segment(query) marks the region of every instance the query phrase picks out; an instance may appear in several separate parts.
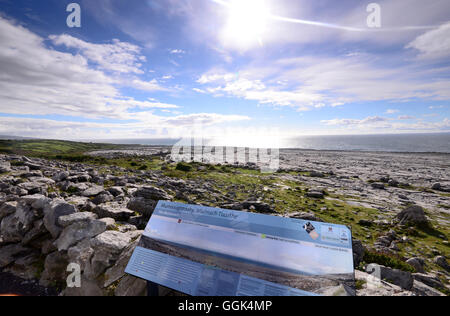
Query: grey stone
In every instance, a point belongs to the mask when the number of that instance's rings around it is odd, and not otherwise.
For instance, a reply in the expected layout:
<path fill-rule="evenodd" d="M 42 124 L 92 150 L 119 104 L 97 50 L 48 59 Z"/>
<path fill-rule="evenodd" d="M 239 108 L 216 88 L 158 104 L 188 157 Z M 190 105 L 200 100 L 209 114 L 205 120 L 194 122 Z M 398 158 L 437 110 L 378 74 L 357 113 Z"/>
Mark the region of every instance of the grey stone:
<path fill-rule="evenodd" d="M 100 275 L 107 269 L 115 264 L 121 253 L 132 240 L 129 234 L 112 231 L 107 231 L 92 239 L 90 243 L 91 246 L 94 250 L 94 255 L 93 257 L 86 267 L 85 274 L 91 278 L 96 278 Z"/>
<path fill-rule="evenodd" d="M 365 249 L 361 241 L 357 240 L 358 239 L 353 239 L 352 243 L 353 253 L 354 266 L 355 268 L 358 267 L 363 260 L 365 252 Z"/>
<path fill-rule="evenodd" d="M 447 271 L 450 271 L 450 265 L 448 263 L 446 258 L 442 256 L 438 256 L 434 258 L 433 262 Z"/>
<path fill-rule="evenodd" d="M 419 281 L 431 287 L 436 288 L 443 288 L 444 286 L 441 281 L 436 275 L 432 275 L 421 273 L 415 273 L 414 272 L 413 277 L 416 281 Z"/>
<path fill-rule="evenodd" d="M 93 186 L 89 188 L 88 189 L 83 191 L 81 195 L 85 197 L 94 197 L 105 191 L 104 187 L 102 186 Z"/>
<path fill-rule="evenodd" d="M 31 210 L 29 206 L 25 205 L 22 202 L 17 204 L 16 212 L 6 217 L 1 221 L 0 228 L 1 235 L 3 236 L 3 241 L 11 243 L 16 242 L 20 242 L 26 233 L 32 228 L 34 220 L 36 219 L 34 214 Z"/>
<path fill-rule="evenodd" d="M 95 220 L 99 217 L 96 214 L 88 212 L 77 212 L 79 213 L 75 213 L 68 215 L 62 216 L 58 218 L 58 222 L 60 226 L 64 228 L 77 222 L 86 222 L 94 220 Z"/>
<path fill-rule="evenodd" d="M 47 235 L 49 233 L 48 232 L 45 227 L 44 223 L 42 219 L 41 219 L 34 222 L 33 227 L 29 232 L 27 232 L 23 238 L 21 243 L 26 246 L 30 245 L 31 244 L 36 240 Z"/>
<path fill-rule="evenodd" d="M 11 171 L 11 166 L 9 162 L 0 161 L 0 174 L 2 173 L 6 173 Z"/>
<path fill-rule="evenodd" d="M 9 201 L 11 202 L 5 202 L 0 208 L 0 221 L 5 217 L 16 212 L 17 202 L 13 201 Z"/>
<path fill-rule="evenodd" d="M 125 275 L 125 269 L 135 249 L 139 242 L 139 240 L 136 240 L 125 248 L 114 266 L 108 269 L 105 273 L 105 280 L 104 287 L 107 287 L 117 281 Z"/>
<path fill-rule="evenodd" d="M 122 187 L 111 187 L 106 190 L 113 195 L 115 197 L 116 197 L 124 193 Z"/>
<path fill-rule="evenodd" d="M 156 201 L 163 200 L 171 200 L 172 197 L 166 192 L 163 190 L 155 187 L 149 186 L 148 186 L 140 188 L 134 194 L 135 197 L 142 197 L 148 200 L 152 200 Z"/>
<path fill-rule="evenodd" d="M 439 297 L 440 296 L 446 296 L 446 295 L 435 289 L 419 281 L 415 280 L 414 283 L 413 289 L 412 290 L 417 294 L 415 295 L 424 296 L 435 296 Z"/>
<path fill-rule="evenodd" d="M 415 257 L 407 260 L 406 263 L 407 263 L 415 268 L 416 271 L 420 273 L 424 273 L 424 268 L 425 262 L 424 260 L 420 258 Z"/>
<path fill-rule="evenodd" d="M 96 196 L 96 197 L 92 199 L 92 203 L 96 205 L 98 205 L 113 201 L 114 199 L 114 197 L 109 193 L 102 193 Z"/>
<path fill-rule="evenodd" d="M 139 213 L 142 214 L 147 217 L 147 218 L 151 216 L 157 204 L 157 202 L 153 200 L 148 200 L 142 197 L 134 197 L 132 198 L 131 198 L 127 205 L 127 208 L 134 211 Z"/>
<path fill-rule="evenodd" d="M 416 225 L 421 224 L 427 224 L 428 220 L 425 215 L 423 208 L 417 205 L 412 205 L 399 213 L 396 217 L 400 222 L 400 224 L 408 224 L 408 223 Z"/>
<path fill-rule="evenodd" d="M 116 221 L 112 218 L 103 218 L 99 220 L 103 222 L 106 224 L 106 229 L 109 230 L 115 230 L 116 228 Z"/>
<path fill-rule="evenodd" d="M 406 290 L 411 290 L 413 285 L 414 280 L 411 273 L 379 265 L 374 265 L 379 267 L 380 275 L 381 279 L 393 284 L 397 285 Z"/>
<path fill-rule="evenodd" d="M 31 252 L 30 248 L 26 248 L 19 244 L 11 244 L 13 245 L 8 245 L 1 248 L 0 249 L 0 268 L 3 268 L 14 262 L 19 256 L 22 256 L 27 254 Z"/>
<path fill-rule="evenodd" d="M 314 198 L 324 198 L 324 196 L 323 192 L 317 191 L 308 191 L 306 194 L 307 197 Z"/>
<path fill-rule="evenodd" d="M 101 218 L 105 218 L 106 217 L 115 219 L 117 221 L 127 221 L 130 217 L 134 215 L 133 211 L 114 203 L 108 204 L 109 203 L 105 204 L 102 204 L 98 206 L 94 209 L 94 213 L 99 214 L 97 215 Z"/>
<path fill-rule="evenodd" d="M 144 280 L 128 275 L 121 279 L 115 291 L 115 296 L 121 296 L 119 297 L 126 296 L 146 296 L 147 294 L 147 282 Z"/>
<path fill-rule="evenodd" d="M 81 272 L 83 272 L 84 271 L 87 264 L 91 258 L 95 251 L 91 248 L 90 243 L 90 238 L 88 238 L 83 240 L 74 246 L 68 249 L 68 257 L 70 262 L 75 263 L 80 265 Z"/>
<path fill-rule="evenodd" d="M 44 222 L 45 226 L 54 238 L 57 238 L 60 233 L 62 229 L 58 222 L 59 217 L 73 214 L 78 212 L 75 206 L 67 203 L 63 200 L 53 200 L 52 202 L 47 204 L 44 208 Z"/>
<path fill-rule="evenodd" d="M 67 267 L 69 263 L 68 258 L 66 253 L 62 252 L 54 252 L 46 256 L 44 267 L 44 270 L 42 274 L 39 282 L 41 286 L 44 286 L 48 287 L 56 282 L 65 282 L 67 275 Z"/>
<path fill-rule="evenodd" d="M 385 185 L 382 183 L 378 183 L 374 182 L 376 183 L 371 183 L 371 187 L 375 189 L 384 190 L 385 190 Z"/>
<path fill-rule="evenodd" d="M 59 172 L 54 175 L 52 179 L 57 182 L 60 182 L 65 180 L 69 177 L 69 173 L 65 171 L 61 171 L 63 172 Z"/>
<path fill-rule="evenodd" d="M 104 222 L 97 220 L 88 220 L 84 220 L 75 222 L 71 225 L 67 227 L 63 230 L 55 244 L 59 251 L 67 250 L 81 240 L 94 237 L 106 231 L 106 225 Z"/>

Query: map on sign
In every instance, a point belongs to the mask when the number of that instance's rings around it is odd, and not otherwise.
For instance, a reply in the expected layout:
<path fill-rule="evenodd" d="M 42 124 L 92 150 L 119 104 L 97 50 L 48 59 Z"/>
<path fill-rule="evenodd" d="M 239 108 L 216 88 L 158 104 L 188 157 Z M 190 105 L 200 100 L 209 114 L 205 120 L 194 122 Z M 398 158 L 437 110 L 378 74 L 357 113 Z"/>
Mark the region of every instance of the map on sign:
<path fill-rule="evenodd" d="M 160 200 L 126 268 L 127 273 L 187 294 L 197 296 L 287 296 L 310 295 L 355 295 L 355 288 L 351 231 L 345 226 L 243 212 L 163 201 Z"/>

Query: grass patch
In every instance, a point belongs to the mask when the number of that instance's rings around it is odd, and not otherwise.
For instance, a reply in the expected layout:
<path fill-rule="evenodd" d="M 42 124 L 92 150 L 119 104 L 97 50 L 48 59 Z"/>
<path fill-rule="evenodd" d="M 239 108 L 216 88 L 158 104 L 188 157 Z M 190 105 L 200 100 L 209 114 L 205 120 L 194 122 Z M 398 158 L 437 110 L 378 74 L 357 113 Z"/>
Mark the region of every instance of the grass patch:
<path fill-rule="evenodd" d="M 368 264 L 373 263 L 400 270 L 408 272 L 415 273 L 416 271 L 414 267 L 406 263 L 400 258 L 392 255 L 381 253 L 374 251 L 369 250 L 365 252 L 364 259 L 362 260 Z"/>

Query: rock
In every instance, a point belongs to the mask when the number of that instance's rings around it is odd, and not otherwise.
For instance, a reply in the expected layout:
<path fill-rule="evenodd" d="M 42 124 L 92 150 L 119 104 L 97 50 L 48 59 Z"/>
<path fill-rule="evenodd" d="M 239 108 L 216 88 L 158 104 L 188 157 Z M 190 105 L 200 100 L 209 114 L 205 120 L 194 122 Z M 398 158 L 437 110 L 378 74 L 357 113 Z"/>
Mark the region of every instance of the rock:
<path fill-rule="evenodd" d="M 413 292 L 417 294 L 415 295 L 424 296 L 446 296 L 446 295 L 435 289 L 419 281 L 416 280 L 414 281 Z"/>
<path fill-rule="evenodd" d="M 40 271 L 39 270 L 38 264 L 40 260 L 40 256 L 38 252 L 35 251 L 20 257 L 15 260 L 13 265 L 4 269 L 3 271 L 10 273 L 24 280 L 35 280 L 36 276 Z"/>
<path fill-rule="evenodd" d="M 32 244 L 37 240 L 48 235 L 48 231 L 45 227 L 44 222 L 41 218 L 40 220 L 34 222 L 33 227 L 30 231 L 26 233 L 21 242 L 23 246 L 24 245 L 27 246 Z"/>
<path fill-rule="evenodd" d="M 87 264 L 85 274 L 91 278 L 95 278 L 102 274 L 105 270 L 114 265 L 122 251 L 129 245 L 132 239 L 130 237 L 127 233 L 122 233 L 114 231 L 107 231 L 92 239 L 90 243 L 91 246 L 94 250 L 94 255 L 89 264 Z"/>
<path fill-rule="evenodd" d="M 414 224 L 412 225 L 428 224 L 428 220 L 425 215 L 424 209 L 421 207 L 417 205 L 412 205 L 399 213 L 396 217 L 400 222 L 401 226 L 403 224 Z"/>
<path fill-rule="evenodd" d="M 323 173 L 315 171 L 311 171 L 310 173 L 310 177 L 314 177 L 323 178 L 326 176 Z"/>
<path fill-rule="evenodd" d="M 152 200 L 156 201 L 163 200 L 171 200 L 172 198 L 170 195 L 163 190 L 155 187 L 149 186 L 148 186 L 140 188 L 134 194 L 135 197 L 140 197 L 144 198 L 148 200 Z"/>
<path fill-rule="evenodd" d="M 106 190 L 115 197 L 116 197 L 124 193 L 122 187 L 117 187 L 118 186 L 114 187 L 111 187 Z"/>
<path fill-rule="evenodd" d="M 442 187 L 440 183 L 435 183 L 431 188 L 432 190 L 441 191 Z"/>
<path fill-rule="evenodd" d="M 385 185 L 382 183 L 378 183 L 374 182 L 376 183 L 371 183 L 371 187 L 374 189 L 385 190 Z"/>
<path fill-rule="evenodd" d="M 59 217 L 73 214 L 78 212 L 75 206 L 67 203 L 63 200 L 53 200 L 52 202 L 47 204 L 44 208 L 44 222 L 45 226 L 54 238 L 57 238 L 60 233 L 62 229 L 58 222 Z"/>
<path fill-rule="evenodd" d="M 293 213 L 289 214 L 289 217 L 292 218 L 305 220 L 309 221 L 324 222 L 314 214 L 313 213 L 301 212 L 296 212 L 298 213 Z"/>
<path fill-rule="evenodd" d="M 147 282 L 144 280 L 128 275 L 123 278 L 120 281 L 115 291 L 115 296 L 146 296 L 147 294 Z"/>
<path fill-rule="evenodd" d="M 437 265 L 441 267 L 447 271 L 450 271 L 450 267 L 445 257 L 441 256 L 438 256 L 434 258 L 433 262 Z"/>
<path fill-rule="evenodd" d="M 68 215 L 59 217 L 58 220 L 59 225 L 64 228 L 75 223 L 80 222 L 88 222 L 94 220 L 95 220 L 99 217 L 96 214 L 88 212 L 78 212 L 80 213 L 75 213 Z"/>
<path fill-rule="evenodd" d="M 65 228 L 60 235 L 59 239 L 54 242 L 59 251 L 67 250 L 78 242 L 82 240 L 94 237 L 106 231 L 106 225 L 104 222 L 97 220 L 88 220 L 84 219 L 84 220 L 76 222 Z"/>
<path fill-rule="evenodd" d="M 391 179 L 388 181 L 388 185 L 392 187 L 398 187 L 400 183 L 398 181 Z"/>
<path fill-rule="evenodd" d="M 13 201 L 9 202 L 5 202 L 0 208 L 0 221 L 5 217 L 16 212 L 17 202 Z"/>
<path fill-rule="evenodd" d="M 109 230 L 115 230 L 116 228 L 116 221 L 112 218 L 103 218 L 99 220 L 103 222 L 106 224 L 106 229 Z"/>
<path fill-rule="evenodd" d="M 107 287 L 117 281 L 125 275 L 125 269 L 132 255 L 132 254 L 139 242 L 139 240 L 136 240 L 125 248 L 114 266 L 108 269 L 105 273 L 105 280 L 104 287 Z"/>
<path fill-rule="evenodd" d="M 358 239 L 353 239 L 352 243 L 353 253 L 354 266 L 355 268 L 358 267 L 363 260 L 365 252 L 365 249 L 361 241 L 357 240 Z"/>
<path fill-rule="evenodd" d="M 44 192 L 45 190 L 43 189 L 47 187 L 47 185 L 42 183 L 36 182 L 26 182 L 18 185 L 18 187 L 27 191 L 29 195 L 30 194 L 40 194 Z"/>
<path fill-rule="evenodd" d="M 84 190 L 81 194 L 82 196 L 87 197 L 94 197 L 105 191 L 103 186 L 96 186 L 96 185 Z"/>
<path fill-rule="evenodd" d="M 370 274 L 357 270 L 355 270 L 355 280 L 362 282 L 361 288 L 357 290 L 357 296 L 412 296 L 413 294 L 412 292 L 404 290 L 398 286 L 391 284 L 380 279 Z"/>
<path fill-rule="evenodd" d="M 109 204 L 102 204 L 98 206 L 94 209 L 94 213 L 99 214 L 97 215 L 101 218 L 112 218 L 116 220 L 117 221 L 127 221 L 130 217 L 134 215 L 134 211 L 128 209 L 117 204 L 111 204 L 113 203 Z"/>
<path fill-rule="evenodd" d="M 144 215 L 147 218 L 151 216 L 157 204 L 157 201 L 152 200 L 148 200 L 142 197 L 134 197 L 132 198 L 131 198 L 127 205 L 127 208 L 134 211 Z"/>
<path fill-rule="evenodd" d="M 424 260 L 420 258 L 415 257 L 407 260 L 406 263 L 414 267 L 416 271 L 420 273 L 424 273 L 424 268 L 425 262 Z"/>
<path fill-rule="evenodd" d="M 324 196 L 323 192 L 317 191 L 308 191 L 306 194 L 307 197 L 314 198 L 324 198 Z"/>
<path fill-rule="evenodd" d="M 443 288 L 444 286 L 439 278 L 435 275 L 420 273 L 414 273 L 413 276 L 414 280 L 417 281 L 421 282 L 433 288 Z"/>
<path fill-rule="evenodd" d="M 59 182 L 66 180 L 69 176 L 69 173 L 65 171 L 61 171 L 63 172 L 59 172 L 55 174 L 52 178 L 54 181 Z"/>
<path fill-rule="evenodd" d="M 61 295 L 66 296 L 85 297 L 83 296 L 94 297 L 106 296 L 108 295 L 107 291 L 101 288 L 96 280 L 91 279 L 83 275 L 81 277 L 81 282 L 82 286 L 79 288 L 75 287 L 71 288 L 66 288 Z"/>
<path fill-rule="evenodd" d="M 406 290 L 411 290 L 413 285 L 414 280 L 411 273 L 379 265 L 375 264 L 371 264 L 372 267 L 378 267 L 380 274 L 381 279 L 393 284 L 397 285 Z"/>
<path fill-rule="evenodd" d="M 96 205 L 98 205 L 113 201 L 114 197 L 109 193 L 102 193 L 96 196 L 96 197 L 92 199 L 92 203 Z"/>
<path fill-rule="evenodd" d="M 0 164 L 0 174 L 2 173 L 6 173 L 11 171 L 11 166 L 9 162 L 5 162 L 1 161 Z"/>
<path fill-rule="evenodd" d="M 81 272 L 83 272 L 84 271 L 87 264 L 91 258 L 95 251 L 91 248 L 90 243 L 90 238 L 86 238 L 74 246 L 68 249 L 67 253 L 70 262 L 75 263 L 80 265 Z"/>
<path fill-rule="evenodd" d="M 359 220 L 358 224 L 361 226 L 368 227 L 372 226 L 374 224 L 373 222 L 369 220 L 362 219 L 360 220 Z"/>
<path fill-rule="evenodd" d="M 1 235 L 3 236 L 3 241 L 9 243 L 20 242 L 26 233 L 33 227 L 33 223 L 36 218 L 34 213 L 29 206 L 25 205 L 23 202 L 18 203 L 16 208 L 16 212 L 6 217 L 1 221 L 0 228 Z"/>
<path fill-rule="evenodd" d="M 13 245 L 8 245 L 1 248 L 0 249 L 0 269 L 5 267 L 12 263 L 20 256 L 22 256 L 30 253 L 32 251 L 28 248 L 26 248 L 19 244 L 11 244 Z"/>
<path fill-rule="evenodd" d="M 60 252 L 53 252 L 46 257 L 44 266 L 44 270 L 42 274 L 41 278 L 39 282 L 41 286 L 45 286 L 47 287 L 54 284 L 56 282 L 65 282 L 67 273 L 66 271 L 69 263 L 68 258 L 66 253 Z"/>

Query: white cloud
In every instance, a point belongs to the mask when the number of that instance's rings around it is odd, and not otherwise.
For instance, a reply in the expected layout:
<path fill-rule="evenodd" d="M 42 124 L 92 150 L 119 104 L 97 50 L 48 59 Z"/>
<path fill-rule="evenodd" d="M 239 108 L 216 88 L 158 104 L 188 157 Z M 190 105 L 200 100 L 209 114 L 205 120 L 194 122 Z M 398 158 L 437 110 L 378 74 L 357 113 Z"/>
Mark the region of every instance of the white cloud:
<path fill-rule="evenodd" d="M 394 114 L 399 112 L 399 110 L 395 109 L 389 109 L 384 113 L 389 114 Z"/>
<path fill-rule="evenodd" d="M 441 58 L 450 56 L 450 23 L 447 23 L 434 30 L 428 32 L 418 37 L 413 41 L 406 46 L 406 48 L 411 48 L 415 49 L 419 51 L 419 57 L 426 58 Z"/>
<path fill-rule="evenodd" d="M 359 120 L 357 119 L 340 119 L 326 120 L 322 120 L 321 123 L 327 125 L 342 125 L 346 126 L 355 125 L 370 125 L 382 123 L 389 121 L 389 119 L 377 116 L 372 116 L 374 117 L 368 117 L 364 119 Z"/>
<path fill-rule="evenodd" d="M 141 50 L 138 46 L 115 39 L 109 44 L 97 44 L 89 43 L 66 34 L 61 35 L 52 35 L 49 37 L 55 45 L 60 46 L 62 45 L 68 48 L 74 49 L 76 50 L 90 61 L 98 65 L 100 69 L 122 73 L 129 73 L 142 74 L 141 63 L 146 60 L 144 56 L 140 55 Z"/>
<path fill-rule="evenodd" d="M 412 66 L 406 68 L 402 66 L 394 67 L 387 67 L 380 64 L 375 58 L 368 55 L 342 58 L 304 57 L 275 60 L 268 65 L 255 62 L 237 73 L 231 73 L 218 69 L 213 69 L 202 75 L 197 81 L 207 91 L 215 96 L 230 96 L 257 101 L 263 104 L 271 104 L 275 106 L 288 106 L 301 110 L 308 110 L 319 107 L 343 105 L 347 103 L 369 101 L 394 101 L 403 102 L 415 99 L 446 100 L 450 98 L 450 80 L 439 76 L 429 78 L 441 70 L 425 70 Z M 411 72 L 414 67 L 415 76 L 411 77 Z"/>

